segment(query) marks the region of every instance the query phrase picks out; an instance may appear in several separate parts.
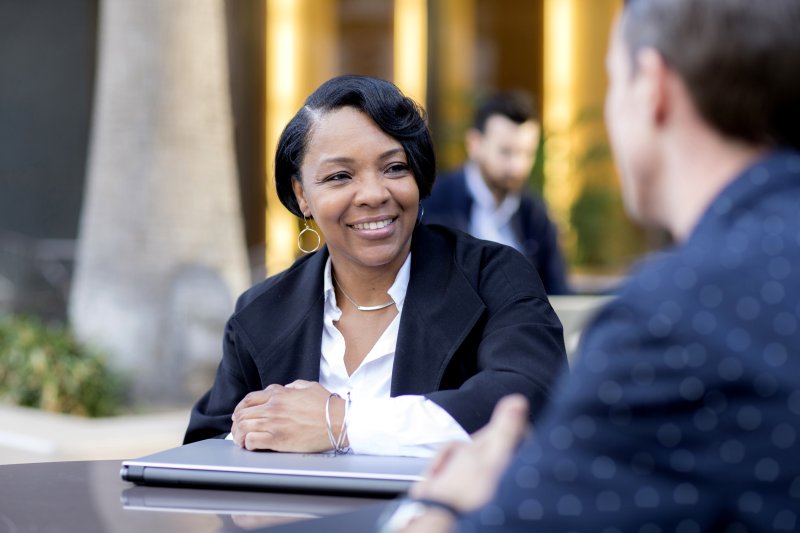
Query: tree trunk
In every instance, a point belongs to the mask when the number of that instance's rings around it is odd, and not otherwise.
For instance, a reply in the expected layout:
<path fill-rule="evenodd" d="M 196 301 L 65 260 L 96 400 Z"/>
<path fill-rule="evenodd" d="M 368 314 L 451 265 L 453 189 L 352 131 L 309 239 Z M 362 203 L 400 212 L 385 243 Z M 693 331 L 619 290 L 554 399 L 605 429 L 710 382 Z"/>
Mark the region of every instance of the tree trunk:
<path fill-rule="evenodd" d="M 80 226 L 76 269 L 69 309 L 73 328 L 79 337 L 110 352 L 114 365 L 130 376 L 134 401 L 168 402 L 188 400 L 211 382 L 205 371 L 219 363 L 222 327 L 236 297 L 249 283 L 233 145 L 223 0 L 110 0 L 100 4 L 99 59 L 87 182 Z"/>

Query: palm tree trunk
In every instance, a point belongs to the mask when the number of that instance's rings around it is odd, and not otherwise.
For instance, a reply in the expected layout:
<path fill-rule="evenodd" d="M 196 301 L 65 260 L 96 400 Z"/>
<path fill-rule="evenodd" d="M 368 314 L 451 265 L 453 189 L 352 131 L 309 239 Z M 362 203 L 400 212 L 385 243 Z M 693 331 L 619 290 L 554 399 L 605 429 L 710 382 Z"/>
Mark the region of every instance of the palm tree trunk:
<path fill-rule="evenodd" d="M 109 0 L 101 3 L 98 69 L 87 184 L 81 217 L 75 274 L 69 309 L 73 329 L 80 338 L 108 350 L 115 366 L 130 375 L 134 400 L 171 401 L 187 399 L 209 384 L 204 369 L 217 365 L 223 322 L 232 309 L 234 297 L 249 284 L 233 143 L 223 0 Z"/>

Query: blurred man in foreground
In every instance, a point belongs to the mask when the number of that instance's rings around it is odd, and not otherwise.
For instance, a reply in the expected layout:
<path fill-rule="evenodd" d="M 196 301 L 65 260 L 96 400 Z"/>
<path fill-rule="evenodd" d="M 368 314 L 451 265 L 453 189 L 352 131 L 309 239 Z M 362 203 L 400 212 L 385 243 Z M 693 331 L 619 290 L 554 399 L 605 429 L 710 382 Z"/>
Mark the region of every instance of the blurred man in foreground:
<path fill-rule="evenodd" d="M 569 292 L 565 263 L 558 244 L 558 230 L 550 219 L 542 199 L 529 188 L 528 181 L 535 161 L 541 134 L 541 125 L 529 94 L 518 90 L 495 93 L 481 102 L 476 111 L 473 126 L 465 133 L 465 143 L 469 159 L 465 165 L 438 178 L 431 195 L 423 204 L 425 211 L 423 221 L 447 226 L 467 232 L 479 238 L 508 245 L 523 253 L 534 265 L 548 294 L 565 294 Z"/>
<path fill-rule="evenodd" d="M 512 452 L 525 427 L 525 401 L 509 396 L 499 404 L 491 423 L 468 445 L 452 445 L 439 458 L 426 480 L 410 491 L 422 504 L 405 504 L 396 514 L 398 528 L 410 531 L 505 531 L 692 532 L 797 531 L 800 527 L 800 351 L 800 31 L 800 3 L 796 0 L 636 0 L 629 2 L 614 29 L 607 60 L 610 82 L 605 115 L 622 180 L 626 207 L 637 220 L 667 228 L 678 241 L 675 249 L 640 266 L 586 331 L 573 374 L 564 377 L 534 437 Z"/>

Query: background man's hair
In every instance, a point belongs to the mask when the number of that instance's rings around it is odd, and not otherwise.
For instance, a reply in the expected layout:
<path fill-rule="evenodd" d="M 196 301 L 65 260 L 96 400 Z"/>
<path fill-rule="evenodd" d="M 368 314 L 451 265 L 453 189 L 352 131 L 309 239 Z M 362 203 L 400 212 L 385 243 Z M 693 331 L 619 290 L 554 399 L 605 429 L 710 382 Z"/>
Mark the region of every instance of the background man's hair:
<path fill-rule="evenodd" d="M 517 124 L 521 124 L 530 120 L 538 120 L 535 104 L 530 94 L 521 90 L 508 90 L 494 93 L 481 101 L 476 111 L 474 120 L 473 127 L 479 131 L 484 132 L 487 120 L 490 116 L 499 115 L 507 118 Z"/>
<path fill-rule="evenodd" d="M 646 47 L 655 48 L 684 81 L 699 112 L 710 125 L 726 136 L 757 145 L 800 147 L 800 0 L 628 0 L 622 22 L 622 35 L 634 61 L 639 50 Z"/>

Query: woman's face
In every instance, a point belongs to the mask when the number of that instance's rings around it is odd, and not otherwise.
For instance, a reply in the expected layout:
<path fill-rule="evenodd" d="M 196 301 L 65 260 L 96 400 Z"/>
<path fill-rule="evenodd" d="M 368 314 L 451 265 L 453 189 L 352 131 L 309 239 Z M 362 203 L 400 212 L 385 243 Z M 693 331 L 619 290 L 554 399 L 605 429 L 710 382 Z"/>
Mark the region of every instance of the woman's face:
<path fill-rule="evenodd" d="M 409 252 L 412 232 L 416 223 L 419 201 L 419 190 L 409 166 L 405 151 L 399 142 L 382 131 L 367 115 L 352 107 L 344 107 L 321 115 L 311 132 L 301 168 L 302 181 L 293 180 L 293 186 L 301 211 L 307 216 L 313 218 L 324 235 L 333 261 L 337 268 L 360 267 L 385 267 L 399 269 Z"/>

